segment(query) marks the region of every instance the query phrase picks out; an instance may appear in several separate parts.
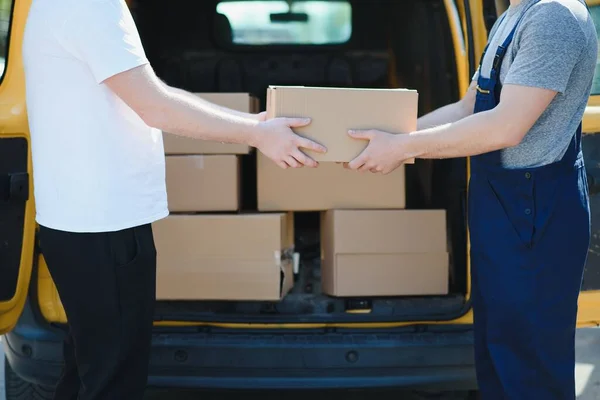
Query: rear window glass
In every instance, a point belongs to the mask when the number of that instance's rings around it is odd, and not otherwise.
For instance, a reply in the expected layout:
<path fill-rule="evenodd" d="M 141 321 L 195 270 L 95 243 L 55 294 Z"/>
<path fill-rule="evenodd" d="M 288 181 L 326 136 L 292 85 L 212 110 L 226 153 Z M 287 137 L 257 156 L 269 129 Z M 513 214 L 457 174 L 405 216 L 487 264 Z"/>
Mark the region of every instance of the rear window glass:
<path fill-rule="evenodd" d="M 286 45 L 316 45 L 339 44 L 347 42 L 350 38 L 352 29 L 351 6 L 348 1 L 297 1 L 291 2 L 291 9 L 286 1 L 222 1 L 217 6 L 217 12 L 227 17 L 232 29 L 233 44 L 242 45 L 267 45 L 271 44 Z"/>

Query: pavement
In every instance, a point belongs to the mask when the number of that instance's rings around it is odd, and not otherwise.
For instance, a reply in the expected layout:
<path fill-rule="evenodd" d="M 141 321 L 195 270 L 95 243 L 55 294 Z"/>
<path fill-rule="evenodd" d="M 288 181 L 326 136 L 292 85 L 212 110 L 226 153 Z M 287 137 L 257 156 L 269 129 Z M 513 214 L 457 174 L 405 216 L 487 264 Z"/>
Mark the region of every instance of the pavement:
<path fill-rule="evenodd" d="M 576 340 L 576 355 L 577 359 L 576 370 L 577 400 L 600 400 L 600 328 L 579 329 Z M 223 398 L 223 393 L 193 391 L 155 390 L 150 389 L 145 400 L 215 400 Z M 383 392 L 360 392 L 344 393 L 344 399 L 349 400 L 367 399 L 376 395 L 378 400 L 393 399 L 421 399 L 425 398 L 413 393 L 401 393 L 390 391 Z M 285 400 L 306 399 L 307 393 L 271 392 L 260 396 L 264 400 L 287 399 Z M 6 400 L 4 394 L 4 369 L 2 347 L 0 342 L 0 400 Z M 331 393 L 311 393 L 308 397 L 312 400 L 331 398 Z M 441 398 L 449 400 L 460 399 L 460 394 L 449 394 Z"/>

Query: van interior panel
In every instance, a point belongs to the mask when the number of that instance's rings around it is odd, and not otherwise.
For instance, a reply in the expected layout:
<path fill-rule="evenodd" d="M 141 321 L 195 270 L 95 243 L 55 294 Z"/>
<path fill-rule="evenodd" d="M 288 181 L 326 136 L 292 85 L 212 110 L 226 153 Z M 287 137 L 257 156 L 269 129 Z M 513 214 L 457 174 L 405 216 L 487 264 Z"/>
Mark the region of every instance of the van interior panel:
<path fill-rule="evenodd" d="M 227 16 L 216 11 L 226 2 L 174 0 L 168 1 L 144 0 L 133 11 L 147 54 L 158 76 L 168 84 L 194 92 L 248 92 L 260 99 L 261 110 L 265 110 L 266 90 L 269 85 L 291 85 L 378 88 L 404 87 L 418 90 L 420 115 L 459 99 L 455 57 L 450 27 L 443 0 L 404 0 L 400 1 L 354 0 L 343 2 L 351 6 L 351 34 L 348 41 L 340 43 L 294 43 L 294 36 L 278 42 L 242 43 Z M 407 209 L 447 209 L 448 248 L 450 255 L 450 295 L 437 297 L 359 298 L 335 298 L 322 294 L 320 287 L 320 262 L 319 213 L 295 213 L 296 250 L 301 254 L 302 265 L 293 290 L 281 302 L 191 301 L 159 301 L 156 312 L 158 320 L 244 322 L 358 322 L 440 320 L 456 318 L 466 311 L 467 269 L 466 195 L 467 187 L 466 159 L 447 160 L 419 160 L 413 165 L 406 165 Z M 256 211 L 256 154 L 242 157 L 242 211 Z M 272 24 L 303 23 L 298 21 L 278 22 L 279 14 Z"/>

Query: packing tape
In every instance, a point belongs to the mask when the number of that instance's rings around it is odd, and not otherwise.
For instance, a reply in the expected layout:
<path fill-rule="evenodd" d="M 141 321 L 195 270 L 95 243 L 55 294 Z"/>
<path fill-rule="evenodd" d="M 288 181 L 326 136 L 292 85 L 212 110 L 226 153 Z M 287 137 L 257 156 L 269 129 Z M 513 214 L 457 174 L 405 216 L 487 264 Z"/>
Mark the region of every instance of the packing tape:
<path fill-rule="evenodd" d="M 293 255 L 293 271 L 296 276 L 299 272 L 300 260 L 300 253 L 296 252 L 294 252 Z"/>
<path fill-rule="evenodd" d="M 292 247 L 291 249 L 286 249 L 282 251 L 278 250 L 274 251 L 274 256 L 275 262 L 277 266 L 281 267 L 283 261 L 291 261 L 293 264 L 293 268 L 294 274 L 297 274 L 299 270 L 300 258 L 300 253 L 294 252 Z"/>
<path fill-rule="evenodd" d="M 282 259 L 281 255 L 281 251 L 277 250 L 274 253 L 274 257 L 276 265 L 279 267 L 281 267 L 281 263 Z"/>
<path fill-rule="evenodd" d="M 204 167 L 204 156 L 202 155 L 197 155 L 192 157 L 194 157 L 194 165 L 196 169 L 203 169 Z"/>

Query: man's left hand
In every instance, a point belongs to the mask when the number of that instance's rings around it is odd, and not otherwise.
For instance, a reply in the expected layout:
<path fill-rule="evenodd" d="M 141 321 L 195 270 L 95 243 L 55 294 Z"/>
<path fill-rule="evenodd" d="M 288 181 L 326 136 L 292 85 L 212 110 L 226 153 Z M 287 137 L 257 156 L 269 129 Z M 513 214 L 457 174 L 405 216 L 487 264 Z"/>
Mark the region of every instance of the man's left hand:
<path fill-rule="evenodd" d="M 368 146 L 353 160 L 344 166 L 352 170 L 365 171 L 369 171 L 375 173 L 389 174 L 412 157 L 406 152 L 406 148 L 403 144 L 405 138 L 403 134 L 392 134 L 376 130 L 352 130 L 348 132 L 352 138 L 369 141 Z"/>

